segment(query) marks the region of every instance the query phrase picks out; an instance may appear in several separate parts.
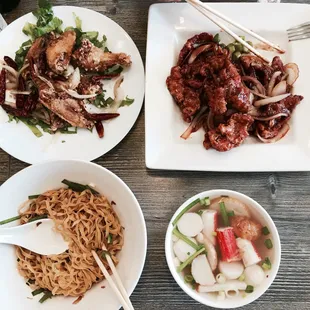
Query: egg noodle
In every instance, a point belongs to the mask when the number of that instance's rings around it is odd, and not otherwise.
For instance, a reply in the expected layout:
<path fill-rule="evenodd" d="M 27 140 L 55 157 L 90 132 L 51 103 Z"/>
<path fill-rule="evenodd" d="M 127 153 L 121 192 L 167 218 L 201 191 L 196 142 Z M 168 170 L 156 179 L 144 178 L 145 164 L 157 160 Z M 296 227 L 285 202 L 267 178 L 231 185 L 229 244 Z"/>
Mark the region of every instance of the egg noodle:
<path fill-rule="evenodd" d="M 53 255 L 45 256 L 34 253 L 21 247 L 16 248 L 19 273 L 34 287 L 49 290 L 53 295 L 76 296 L 80 296 L 90 289 L 94 283 L 100 282 L 104 277 L 91 254 L 91 250 L 95 250 L 99 256 L 103 254 L 102 247 L 104 243 L 115 264 L 119 263 L 116 254 L 122 249 L 123 243 L 123 229 L 115 212 L 105 196 L 99 195 L 94 195 L 89 189 L 79 193 L 69 189 L 60 189 L 47 191 L 34 200 L 29 201 L 20 209 L 21 219 L 21 224 L 26 224 L 29 220 L 41 215 L 46 215 L 55 222 L 55 227 L 69 243 L 69 249 L 65 252 L 59 255 Z M 109 267 L 105 259 L 102 260 L 105 266 L 109 271 Z"/>

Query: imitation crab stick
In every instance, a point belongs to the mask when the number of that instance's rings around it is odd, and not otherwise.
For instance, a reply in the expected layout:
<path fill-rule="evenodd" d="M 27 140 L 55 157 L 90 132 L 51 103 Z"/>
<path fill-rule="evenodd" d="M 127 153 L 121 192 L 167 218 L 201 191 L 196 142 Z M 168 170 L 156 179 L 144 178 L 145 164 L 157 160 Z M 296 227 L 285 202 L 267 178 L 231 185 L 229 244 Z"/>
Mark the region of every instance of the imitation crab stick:
<path fill-rule="evenodd" d="M 238 237 L 236 241 L 238 248 L 239 248 L 242 259 L 245 266 L 246 267 L 259 263 L 261 261 L 261 257 L 256 249 L 254 245 L 251 241 L 245 239 L 239 238 Z"/>
<path fill-rule="evenodd" d="M 217 241 L 218 241 L 223 261 L 230 262 L 237 261 L 241 260 L 234 233 L 232 227 L 224 227 L 226 228 L 221 228 L 217 229 Z"/>

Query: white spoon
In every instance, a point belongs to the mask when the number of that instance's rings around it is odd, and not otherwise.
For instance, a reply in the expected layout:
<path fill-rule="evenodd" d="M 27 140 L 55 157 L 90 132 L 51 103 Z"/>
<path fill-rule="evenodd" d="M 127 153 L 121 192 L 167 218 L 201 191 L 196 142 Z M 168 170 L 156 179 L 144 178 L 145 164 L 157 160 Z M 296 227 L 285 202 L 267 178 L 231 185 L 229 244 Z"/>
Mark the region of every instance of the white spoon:
<path fill-rule="evenodd" d="M 68 244 L 63 238 L 61 234 L 57 232 L 53 229 L 55 225 L 54 221 L 50 219 L 42 219 L 35 221 L 22 225 L 12 227 L 4 228 L 0 228 L 0 243 L 11 244 L 17 245 L 42 255 L 56 255 L 65 252 L 68 248 Z"/>

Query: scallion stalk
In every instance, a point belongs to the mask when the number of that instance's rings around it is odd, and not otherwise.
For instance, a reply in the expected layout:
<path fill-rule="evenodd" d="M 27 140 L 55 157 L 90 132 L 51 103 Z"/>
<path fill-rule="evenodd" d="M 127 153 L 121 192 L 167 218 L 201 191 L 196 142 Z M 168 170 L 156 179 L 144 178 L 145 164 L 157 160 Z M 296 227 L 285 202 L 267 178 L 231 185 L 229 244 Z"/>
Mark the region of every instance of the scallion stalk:
<path fill-rule="evenodd" d="M 193 248 L 198 251 L 198 250 L 202 247 L 196 244 L 192 241 L 189 239 L 184 235 L 175 227 L 172 232 L 174 235 L 185 242 Z"/>
<path fill-rule="evenodd" d="M 199 250 L 192 255 L 177 268 L 177 271 L 180 272 L 188 265 L 192 263 L 192 262 L 195 258 L 206 250 L 204 246 L 202 246 Z"/>
<path fill-rule="evenodd" d="M 211 202 L 209 197 L 205 197 L 205 198 L 200 199 L 200 204 L 203 206 L 208 206 L 212 203 Z"/>
<path fill-rule="evenodd" d="M 32 195 L 28 196 L 29 201 L 30 200 L 38 198 L 40 195 L 41 194 L 36 194 L 38 195 Z"/>
<path fill-rule="evenodd" d="M 198 198 L 192 202 L 187 206 L 179 213 L 175 219 L 172 224 L 173 224 L 174 227 L 176 224 L 182 216 L 182 215 L 188 211 L 193 207 L 199 203 L 200 203 L 200 199 Z"/>
<path fill-rule="evenodd" d="M 229 219 L 226 209 L 225 204 L 224 202 L 220 202 L 219 204 L 220 206 L 220 210 L 224 224 L 225 226 L 229 226 Z"/>
<path fill-rule="evenodd" d="M 109 234 L 107 239 L 107 243 L 110 244 L 112 243 L 112 234 Z"/>
<path fill-rule="evenodd" d="M 40 288 L 35 290 L 32 292 L 33 297 L 34 296 L 39 295 L 40 294 L 46 291 L 45 290 L 44 288 Z"/>
<path fill-rule="evenodd" d="M 97 195 L 101 194 L 100 193 L 88 185 L 85 185 L 70 181 L 66 179 L 65 179 L 61 182 L 66 185 L 71 189 L 74 191 L 79 192 L 83 192 L 83 191 L 88 189 L 89 190 L 94 194 Z"/>
<path fill-rule="evenodd" d="M 0 225 L 8 224 L 9 223 L 17 220 L 21 218 L 20 214 L 19 216 L 17 216 L 1 221 L 0 220 Z"/>
<path fill-rule="evenodd" d="M 46 300 L 52 298 L 53 296 L 52 292 L 48 291 L 45 291 L 44 295 L 42 297 L 39 301 L 41 303 L 45 302 Z"/>
<path fill-rule="evenodd" d="M 41 219 L 45 219 L 49 217 L 48 216 L 47 214 L 42 214 L 44 215 L 39 215 L 35 217 L 30 219 L 28 222 L 28 223 L 36 221 Z"/>
<path fill-rule="evenodd" d="M 228 211 L 227 214 L 229 217 L 235 216 L 235 214 L 233 210 L 232 211 Z"/>

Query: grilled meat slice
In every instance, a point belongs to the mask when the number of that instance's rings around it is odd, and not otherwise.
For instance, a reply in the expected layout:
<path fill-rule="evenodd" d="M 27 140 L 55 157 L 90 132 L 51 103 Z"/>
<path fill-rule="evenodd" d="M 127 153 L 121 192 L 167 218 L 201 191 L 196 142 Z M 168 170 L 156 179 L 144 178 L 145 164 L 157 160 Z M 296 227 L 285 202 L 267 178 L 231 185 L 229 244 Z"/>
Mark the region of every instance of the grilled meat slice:
<path fill-rule="evenodd" d="M 236 113 L 232 115 L 226 124 L 221 124 L 215 129 L 209 131 L 205 140 L 204 144 L 206 148 L 210 148 L 210 145 L 218 151 L 222 152 L 227 151 L 231 149 L 240 145 L 245 139 L 249 135 L 248 131 L 250 127 L 254 121 L 252 117 L 248 115 Z"/>
<path fill-rule="evenodd" d="M 171 75 L 168 77 L 166 82 L 168 89 L 179 107 L 182 113 L 183 118 L 185 122 L 190 122 L 193 115 L 199 110 L 200 106 L 199 92 L 185 85 L 185 82 L 182 75 L 181 71 L 181 67 L 176 66 L 171 69 Z"/>
<path fill-rule="evenodd" d="M 101 49 L 97 47 L 93 44 L 87 39 L 82 39 L 81 47 L 76 50 L 75 51 L 72 56 L 78 66 L 86 71 L 91 72 L 102 72 L 115 65 L 119 65 L 127 67 L 131 65 L 131 57 L 124 53 L 115 53 L 105 52 Z"/>
<path fill-rule="evenodd" d="M 65 31 L 63 34 L 56 38 L 51 39 L 48 43 L 46 50 L 46 57 L 49 68 L 56 74 L 63 74 L 68 67 L 73 49 L 76 39 L 76 33 L 73 31 Z"/>

